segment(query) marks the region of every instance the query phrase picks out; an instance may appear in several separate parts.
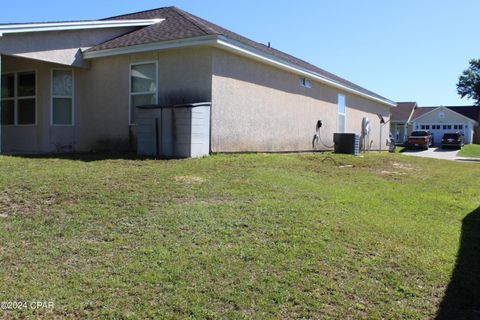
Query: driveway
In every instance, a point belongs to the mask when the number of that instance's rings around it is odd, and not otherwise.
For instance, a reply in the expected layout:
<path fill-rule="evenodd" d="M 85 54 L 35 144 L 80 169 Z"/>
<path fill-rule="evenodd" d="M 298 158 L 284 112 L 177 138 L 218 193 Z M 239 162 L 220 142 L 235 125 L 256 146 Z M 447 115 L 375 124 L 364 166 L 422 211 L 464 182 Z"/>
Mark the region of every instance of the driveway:
<path fill-rule="evenodd" d="M 403 155 L 423 157 L 439 159 L 448 160 L 460 160 L 458 159 L 457 158 L 457 153 L 460 151 L 456 149 L 444 149 L 436 147 L 432 147 L 434 148 L 430 148 L 427 150 L 410 150 L 404 149 L 402 153 Z"/>

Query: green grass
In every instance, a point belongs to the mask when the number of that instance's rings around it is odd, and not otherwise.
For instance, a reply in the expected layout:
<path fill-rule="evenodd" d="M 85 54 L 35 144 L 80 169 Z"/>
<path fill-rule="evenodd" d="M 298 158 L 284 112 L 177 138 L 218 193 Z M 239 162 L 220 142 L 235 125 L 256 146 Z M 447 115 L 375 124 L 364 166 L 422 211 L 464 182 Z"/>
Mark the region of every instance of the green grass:
<path fill-rule="evenodd" d="M 29 318 L 192 319 L 319 319 L 423 319 L 435 316 L 454 269 L 463 219 L 480 206 L 480 165 L 410 157 L 394 154 L 371 153 L 363 157 L 318 154 L 312 155 L 219 155 L 193 160 L 165 161 L 102 158 L 94 155 L 60 158 L 44 158 L 0 157 L 0 301 L 54 301 L 54 307 L 46 309 L 0 310 L 0 318 Z"/>
<path fill-rule="evenodd" d="M 469 157 L 480 158 L 480 145 L 478 144 L 470 144 L 464 146 L 459 153 L 458 156 L 465 157 Z"/>

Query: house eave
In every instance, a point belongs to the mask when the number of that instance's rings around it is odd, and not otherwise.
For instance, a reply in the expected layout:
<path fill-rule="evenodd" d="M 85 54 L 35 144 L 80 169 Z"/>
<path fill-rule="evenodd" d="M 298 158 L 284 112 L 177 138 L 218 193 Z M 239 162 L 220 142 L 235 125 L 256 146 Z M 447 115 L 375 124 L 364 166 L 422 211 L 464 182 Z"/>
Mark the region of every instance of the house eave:
<path fill-rule="evenodd" d="M 248 46 L 239 43 L 230 39 L 220 36 L 216 45 L 235 53 L 249 57 L 261 62 L 278 67 L 281 69 L 295 73 L 299 75 L 308 77 L 319 82 L 344 91 L 381 103 L 390 107 L 397 107 L 396 103 L 390 100 L 376 97 L 345 86 L 319 74 L 313 72 L 302 68 L 296 65 L 277 58 L 271 55 L 266 55 Z"/>
<path fill-rule="evenodd" d="M 67 22 L 49 23 L 23 24 L 4 25 L 0 27 L 0 36 L 7 34 L 29 33 L 34 32 L 61 31 L 92 29 L 114 28 L 127 27 L 136 27 L 147 26 L 161 22 L 166 19 L 137 19 L 133 20 L 112 20 L 90 21 Z"/>
<path fill-rule="evenodd" d="M 201 36 L 203 37 L 198 37 L 176 40 L 165 41 L 153 43 L 130 46 L 94 51 L 89 51 L 83 52 L 83 57 L 87 60 L 108 57 L 130 54 L 140 53 L 163 50 L 187 47 L 210 45 L 214 45 L 216 42 L 217 36 Z"/>
<path fill-rule="evenodd" d="M 311 79 L 327 85 L 385 105 L 389 107 L 397 107 L 396 103 L 387 99 L 382 99 L 348 87 L 319 74 L 313 72 L 300 67 L 296 65 L 280 59 L 272 55 L 266 54 L 249 46 L 219 35 L 207 36 L 168 41 L 110 49 L 86 52 L 82 53 L 85 60 L 114 56 L 178 48 L 197 46 L 213 46 L 243 56 L 248 57 L 255 60 Z"/>

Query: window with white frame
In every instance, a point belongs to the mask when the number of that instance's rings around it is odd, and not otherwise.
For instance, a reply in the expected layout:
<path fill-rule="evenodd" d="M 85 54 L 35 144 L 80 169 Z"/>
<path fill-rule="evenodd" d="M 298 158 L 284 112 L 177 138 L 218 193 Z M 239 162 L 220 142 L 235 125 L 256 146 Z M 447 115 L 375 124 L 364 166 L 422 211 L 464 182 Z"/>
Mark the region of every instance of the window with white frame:
<path fill-rule="evenodd" d="M 51 112 L 52 116 L 51 121 L 52 125 L 73 125 L 73 96 L 74 92 L 73 75 L 73 70 L 54 69 L 52 72 L 52 108 Z"/>
<path fill-rule="evenodd" d="M 1 80 L 2 84 L 1 91 L 1 125 L 36 125 L 36 71 L 26 71 L 24 72 L 20 72 L 3 74 Z"/>
<path fill-rule="evenodd" d="M 345 133 L 345 129 L 346 107 L 345 96 L 346 95 L 338 94 L 338 117 L 337 132 L 340 133 Z"/>
<path fill-rule="evenodd" d="M 137 107 L 142 105 L 157 104 L 157 85 L 158 81 L 157 62 L 144 62 L 131 65 L 130 74 L 130 124 L 136 123 L 136 117 Z"/>

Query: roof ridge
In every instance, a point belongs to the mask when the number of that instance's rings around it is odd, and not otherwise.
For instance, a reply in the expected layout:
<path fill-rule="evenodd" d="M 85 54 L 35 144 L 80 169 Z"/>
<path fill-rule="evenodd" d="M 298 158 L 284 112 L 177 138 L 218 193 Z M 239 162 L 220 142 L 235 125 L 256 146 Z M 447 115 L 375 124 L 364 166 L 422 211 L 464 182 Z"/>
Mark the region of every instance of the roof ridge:
<path fill-rule="evenodd" d="M 178 9 L 174 6 L 165 6 L 167 7 L 163 7 L 146 10 L 142 10 L 137 12 L 130 13 L 114 16 L 109 17 L 100 19 L 101 20 L 105 20 L 116 19 L 128 16 L 133 15 L 151 12 L 160 10 L 169 9 Z"/>
<path fill-rule="evenodd" d="M 188 20 L 196 27 L 201 31 L 208 34 L 211 33 L 218 34 L 218 32 L 217 32 L 200 21 L 193 15 L 178 8 L 174 6 L 170 8 L 177 13 L 179 15 Z"/>

